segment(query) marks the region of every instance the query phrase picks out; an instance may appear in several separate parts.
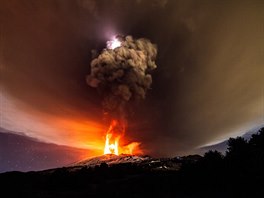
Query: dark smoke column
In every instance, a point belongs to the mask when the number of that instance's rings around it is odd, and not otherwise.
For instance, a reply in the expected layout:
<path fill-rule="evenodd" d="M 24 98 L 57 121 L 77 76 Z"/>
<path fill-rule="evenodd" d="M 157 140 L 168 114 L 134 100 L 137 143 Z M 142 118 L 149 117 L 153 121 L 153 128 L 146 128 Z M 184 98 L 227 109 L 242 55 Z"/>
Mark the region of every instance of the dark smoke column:
<path fill-rule="evenodd" d="M 155 61 L 157 54 L 157 47 L 148 40 L 143 38 L 135 39 L 131 36 L 121 37 L 123 36 L 118 36 L 112 41 L 107 41 L 107 48 L 102 50 L 98 57 L 92 60 L 91 65 L 91 72 L 86 79 L 89 86 L 97 88 L 103 99 L 102 103 L 104 114 L 108 115 L 111 119 L 115 119 L 121 123 L 125 123 L 125 119 L 128 112 L 127 108 L 131 103 L 145 98 L 146 92 L 150 87 L 153 79 L 149 73 L 157 67 Z"/>

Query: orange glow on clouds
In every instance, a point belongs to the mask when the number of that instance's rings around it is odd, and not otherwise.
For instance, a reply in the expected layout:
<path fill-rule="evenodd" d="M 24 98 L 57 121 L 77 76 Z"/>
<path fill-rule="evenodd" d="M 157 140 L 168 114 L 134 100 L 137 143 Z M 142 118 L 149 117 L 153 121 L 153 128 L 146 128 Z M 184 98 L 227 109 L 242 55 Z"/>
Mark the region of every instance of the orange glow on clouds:
<path fill-rule="evenodd" d="M 78 148 L 87 149 L 87 157 L 91 156 L 100 155 L 104 153 L 106 134 L 111 133 L 113 138 L 118 137 L 118 153 L 135 154 L 140 154 L 141 152 L 139 148 L 140 143 L 136 142 L 129 142 L 122 127 L 121 128 L 115 123 L 117 128 L 113 130 L 107 130 L 107 126 L 103 124 L 99 119 L 98 123 L 94 118 L 80 115 L 75 112 L 63 115 L 52 115 L 37 111 L 31 107 L 25 106 L 15 100 L 16 104 L 20 106 L 19 111 L 10 99 L 5 102 L 5 114 L 3 114 L 0 127 L 16 132 L 25 134 L 27 136 L 32 137 L 44 142 L 53 143 L 60 145 L 64 145 Z M 12 121 L 15 117 L 16 122 Z"/>

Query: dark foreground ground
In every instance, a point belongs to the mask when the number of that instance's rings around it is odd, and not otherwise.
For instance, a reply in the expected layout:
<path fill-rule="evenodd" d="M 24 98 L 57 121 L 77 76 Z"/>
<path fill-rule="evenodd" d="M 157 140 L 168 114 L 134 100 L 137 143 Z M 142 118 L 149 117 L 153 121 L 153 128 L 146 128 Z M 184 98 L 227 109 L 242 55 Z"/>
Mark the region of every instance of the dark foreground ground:
<path fill-rule="evenodd" d="M 105 163 L 92 167 L 83 166 L 76 169 L 68 167 L 38 172 L 30 172 L 26 173 L 16 172 L 11 172 L 0 174 L 0 185 L 1 197 L 23 197 L 46 198 L 104 197 L 124 197 L 128 198 L 145 197 L 177 197 L 181 198 L 208 197 L 249 197 L 263 197 L 264 193 L 264 143 L 264 131 L 262 128 L 258 135 L 253 135 L 251 139 L 247 141 L 242 138 L 230 139 L 228 150 L 225 156 L 216 151 L 210 151 L 206 153 L 204 157 L 193 156 L 178 158 L 167 159 L 163 162 L 159 161 L 159 164 L 153 168 L 151 160 L 147 163 L 122 163 L 109 166 Z M 167 167 L 179 167 L 173 169 Z M 6 192 L 8 196 L 3 196 Z"/>

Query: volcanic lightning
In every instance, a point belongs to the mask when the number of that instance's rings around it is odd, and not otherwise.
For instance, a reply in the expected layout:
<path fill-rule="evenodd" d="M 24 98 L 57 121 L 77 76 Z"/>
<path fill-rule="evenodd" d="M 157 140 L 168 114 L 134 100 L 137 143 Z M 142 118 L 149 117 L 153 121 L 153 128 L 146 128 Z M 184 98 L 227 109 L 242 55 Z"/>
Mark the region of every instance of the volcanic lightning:
<path fill-rule="evenodd" d="M 106 43 L 106 48 L 102 50 L 98 57 L 94 58 L 91 63 L 91 73 L 86 78 L 87 84 L 92 87 L 96 88 L 102 97 L 102 104 L 104 113 L 111 121 L 110 126 L 105 137 L 105 143 L 104 154 L 114 154 L 118 155 L 120 152 L 132 154 L 134 149 L 138 147 L 141 144 L 138 142 L 133 142 L 127 145 L 123 145 L 121 146 L 119 141 L 124 135 L 127 124 L 127 119 L 129 111 L 135 102 L 146 98 L 146 91 L 151 87 L 152 79 L 150 72 L 158 67 L 155 62 L 157 54 L 157 47 L 146 38 L 135 39 L 131 36 L 117 36 Z"/>
<path fill-rule="evenodd" d="M 114 49 L 121 46 L 121 41 L 119 41 L 119 40 L 116 36 L 115 38 L 111 39 L 113 40 L 107 41 L 107 48 L 110 49 Z"/>

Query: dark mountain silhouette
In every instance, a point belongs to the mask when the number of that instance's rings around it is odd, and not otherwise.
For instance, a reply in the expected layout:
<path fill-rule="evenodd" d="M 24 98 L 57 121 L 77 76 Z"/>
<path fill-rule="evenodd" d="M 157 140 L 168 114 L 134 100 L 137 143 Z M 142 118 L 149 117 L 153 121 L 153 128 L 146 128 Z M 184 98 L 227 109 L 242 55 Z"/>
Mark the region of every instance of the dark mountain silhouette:
<path fill-rule="evenodd" d="M 229 139 L 225 140 L 219 143 L 207 146 L 206 146 L 199 148 L 197 152 L 201 154 L 203 154 L 208 151 L 211 150 L 216 150 L 224 154 L 227 150 L 228 146 L 228 140 Z M 249 140 L 253 134 L 254 134 L 258 133 L 259 129 L 263 127 L 264 126 L 259 126 L 261 127 L 257 127 L 250 130 L 242 135 L 243 138 L 247 140 Z"/>
<path fill-rule="evenodd" d="M 62 146 L 54 144 L 44 143 L 32 138 L 26 136 L 22 134 L 16 134 L 10 131 L 0 128 L 0 172 L 13 171 L 25 171 L 40 170 L 58 167 L 64 166 L 73 162 L 83 159 L 88 156 L 89 152 L 88 150 L 69 147 L 67 146 Z"/>

